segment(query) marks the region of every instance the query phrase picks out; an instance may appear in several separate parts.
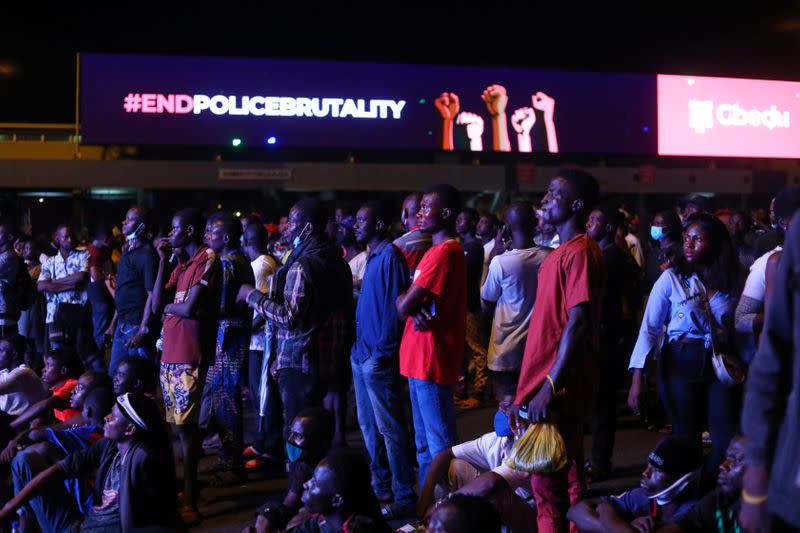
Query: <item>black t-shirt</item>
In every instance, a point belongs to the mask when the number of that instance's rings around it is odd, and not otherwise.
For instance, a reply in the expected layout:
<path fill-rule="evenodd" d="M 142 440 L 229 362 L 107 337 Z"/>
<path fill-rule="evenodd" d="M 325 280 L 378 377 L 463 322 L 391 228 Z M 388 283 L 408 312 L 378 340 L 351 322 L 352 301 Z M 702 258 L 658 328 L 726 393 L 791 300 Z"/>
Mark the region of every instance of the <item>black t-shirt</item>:
<path fill-rule="evenodd" d="M 623 254 L 627 253 L 614 244 L 603 249 L 602 253 L 606 268 L 607 278 L 602 307 L 601 332 L 605 336 L 614 337 L 618 335 L 622 318 L 622 300 L 624 296 L 625 284 L 634 281 L 628 278 L 630 274 Z"/>
<path fill-rule="evenodd" d="M 467 307 L 469 311 L 475 313 L 480 310 L 480 286 L 483 273 L 484 255 L 484 248 L 478 239 L 468 243 L 462 243 L 467 263 L 467 272 L 466 276 L 467 282 Z"/>
<path fill-rule="evenodd" d="M 119 321 L 126 324 L 139 324 L 142 319 L 144 307 L 147 299 L 147 291 L 153 290 L 158 264 L 155 251 L 150 244 L 145 244 L 135 249 L 123 253 L 119 260 L 115 296 L 115 303 Z"/>
<path fill-rule="evenodd" d="M 757 238 L 754 245 L 756 257 L 759 257 L 782 243 L 784 236 L 782 231 L 778 229 L 771 229 Z"/>
<path fill-rule="evenodd" d="M 699 501 L 682 517 L 676 521 L 683 531 L 703 533 L 712 532 L 723 532 L 734 531 L 738 524 L 737 519 L 741 502 L 738 498 L 732 502 L 726 500 L 721 490 L 717 488 Z"/>

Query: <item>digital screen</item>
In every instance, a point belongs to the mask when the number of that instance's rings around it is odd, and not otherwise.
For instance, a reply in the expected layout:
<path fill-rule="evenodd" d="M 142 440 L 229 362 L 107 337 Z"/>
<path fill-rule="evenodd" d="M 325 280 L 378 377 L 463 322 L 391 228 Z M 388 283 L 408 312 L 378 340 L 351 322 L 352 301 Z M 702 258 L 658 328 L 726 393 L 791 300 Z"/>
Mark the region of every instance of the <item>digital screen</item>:
<path fill-rule="evenodd" d="M 658 155 L 759 157 L 772 158 L 800 158 L 800 125 L 796 123 L 800 118 L 800 83 L 796 82 L 687 76 L 657 75 L 658 103 Z"/>
<path fill-rule="evenodd" d="M 370 63 L 127 55 L 82 54 L 80 68 L 80 114 L 82 138 L 85 144 L 129 144 L 290 147 L 295 148 L 358 148 L 573 153 L 656 153 L 656 76 L 510 69 Z"/>

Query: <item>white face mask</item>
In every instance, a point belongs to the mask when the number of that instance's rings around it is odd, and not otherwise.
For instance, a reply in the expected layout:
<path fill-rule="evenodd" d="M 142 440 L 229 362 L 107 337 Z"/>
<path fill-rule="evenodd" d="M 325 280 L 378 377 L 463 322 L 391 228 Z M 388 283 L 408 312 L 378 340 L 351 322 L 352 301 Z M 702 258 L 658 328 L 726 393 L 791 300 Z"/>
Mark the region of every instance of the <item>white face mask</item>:
<path fill-rule="evenodd" d="M 690 472 L 679 479 L 672 485 L 657 494 L 648 497 L 649 499 L 654 500 L 661 506 L 668 504 L 676 498 L 678 494 L 682 492 L 694 479 L 696 475 L 695 472 Z"/>
<path fill-rule="evenodd" d="M 144 224 L 140 224 L 132 233 L 128 234 L 126 234 L 126 239 L 128 242 L 137 239 L 141 234 L 144 229 Z"/>

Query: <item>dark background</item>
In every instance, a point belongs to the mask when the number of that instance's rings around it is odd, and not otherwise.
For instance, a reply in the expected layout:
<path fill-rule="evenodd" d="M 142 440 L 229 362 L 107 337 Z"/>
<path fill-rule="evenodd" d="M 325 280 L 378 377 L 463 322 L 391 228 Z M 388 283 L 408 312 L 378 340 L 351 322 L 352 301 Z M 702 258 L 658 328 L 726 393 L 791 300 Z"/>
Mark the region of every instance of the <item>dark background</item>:
<path fill-rule="evenodd" d="M 120 5 L 84 3 L 54 7 L 44 4 L 18 14 L 5 7 L 0 23 L 0 122 L 74 122 L 75 86 L 75 52 L 118 52 L 348 60 L 435 64 L 513 66 L 533 68 L 645 73 L 667 73 L 800 80 L 797 58 L 800 54 L 800 7 L 797 3 L 767 2 L 740 4 L 652 3 L 646 8 L 598 4 L 566 3 L 552 7 L 537 2 L 534 8 L 492 2 L 466 11 L 463 4 L 434 7 L 429 3 L 339 4 L 322 10 L 315 4 L 295 2 L 283 7 L 270 4 L 194 3 L 173 7 L 139 2 Z"/>

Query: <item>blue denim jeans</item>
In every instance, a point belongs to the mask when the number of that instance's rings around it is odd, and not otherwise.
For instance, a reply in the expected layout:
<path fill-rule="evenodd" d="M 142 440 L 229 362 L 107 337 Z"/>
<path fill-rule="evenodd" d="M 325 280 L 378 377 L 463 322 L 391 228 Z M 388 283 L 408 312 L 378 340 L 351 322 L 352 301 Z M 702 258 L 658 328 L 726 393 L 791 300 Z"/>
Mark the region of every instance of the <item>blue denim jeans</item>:
<path fill-rule="evenodd" d="M 122 322 L 118 322 L 114 334 L 111 351 L 111 357 L 109 365 L 109 375 L 113 377 L 116 374 L 117 368 L 124 359 L 135 356 L 144 357 L 153 362 L 151 356 L 153 351 L 148 345 L 148 340 L 146 337 L 139 346 L 135 348 L 126 348 L 126 343 L 138 332 L 139 324 L 127 324 Z"/>
<path fill-rule="evenodd" d="M 402 393 L 402 379 L 400 375 L 397 357 L 371 357 L 365 361 L 358 363 L 351 359 L 358 419 L 371 461 L 370 466 L 374 491 L 379 497 L 394 494 L 395 502 L 404 505 L 413 505 L 416 498 L 414 491 L 414 476 L 411 460 L 410 443 L 405 421 L 404 400 Z"/>
<path fill-rule="evenodd" d="M 456 416 L 452 390 L 451 386 L 417 379 L 408 378 L 411 401 L 416 443 L 420 485 L 424 484 L 427 471 L 434 457 L 443 451 L 459 443 L 456 428 Z"/>
<path fill-rule="evenodd" d="M 67 491 L 64 481 L 59 479 L 51 479 L 41 491 L 26 504 L 32 510 L 43 533 L 58 533 L 72 530 L 71 528 L 82 519 L 75 497 Z M 34 452 L 27 452 L 23 450 L 12 460 L 11 467 L 15 492 L 16 494 L 29 483 L 37 475 L 49 467 L 47 463 L 42 456 Z"/>

